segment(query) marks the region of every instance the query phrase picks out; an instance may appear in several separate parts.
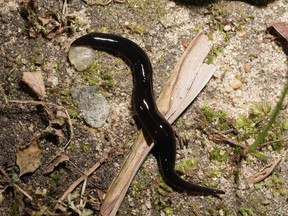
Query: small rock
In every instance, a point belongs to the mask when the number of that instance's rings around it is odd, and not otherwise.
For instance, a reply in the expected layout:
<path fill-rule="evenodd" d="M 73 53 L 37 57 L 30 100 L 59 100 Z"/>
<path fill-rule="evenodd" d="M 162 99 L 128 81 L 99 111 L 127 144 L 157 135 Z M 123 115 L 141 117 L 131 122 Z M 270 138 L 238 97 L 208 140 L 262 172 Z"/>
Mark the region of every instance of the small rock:
<path fill-rule="evenodd" d="M 234 76 L 233 81 L 232 79 L 230 86 L 231 84 L 231 86 L 234 90 L 238 89 L 242 86 L 242 82 L 238 79 L 235 77 Z"/>
<path fill-rule="evenodd" d="M 252 145 L 255 141 L 255 139 L 253 138 L 248 138 L 246 141 L 246 142 L 248 145 Z"/>
<path fill-rule="evenodd" d="M 58 81 L 58 77 L 55 76 L 51 76 L 48 78 L 48 82 L 50 82 L 52 87 L 53 87 L 57 86 L 59 82 L 58 83 L 59 79 Z"/>
<path fill-rule="evenodd" d="M 225 25 L 223 29 L 225 32 L 228 32 L 232 30 L 232 27 L 229 25 Z"/>
<path fill-rule="evenodd" d="M 172 1 L 170 2 L 168 2 L 167 5 L 168 8 L 175 8 L 176 7 L 176 3 Z"/>
<path fill-rule="evenodd" d="M 77 71 L 81 71 L 85 70 L 91 66 L 94 62 L 96 57 L 93 49 L 87 47 L 83 47 L 79 46 L 80 47 L 71 47 L 69 51 L 68 57 L 71 64 L 75 67 Z"/>
<path fill-rule="evenodd" d="M 244 72 L 246 72 L 246 73 L 250 71 L 251 69 L 251 65 L 248 63 L 244 64 L 244 65 L 243 69 L 244 67 Z"/>
<path fill-rule="evenodd" d="M 35 62 L 33 62 L 37 65 L 42 65 L 44 63 L 45 57 L 43 53 L 40 53 L 36 55 L 35 58 Z"/>
<path fill-rule="evenodd" d="M 108 116 L 110 107 L 105 97 L 101 94 L 97 94 L 95 93 L 96 89 L 96 87 L 83 87 L 79 89 L 72 89 L 71 93 L 74 100 L 78 101 L 78 106 L 81 112 L 81 114 L 86 123 L 96 128 L 101 127 L 105 122 Z"/>
<path fill-rule="evenodd" d="M 267 200 L 264 200 L 260 203 L 265 206 L 266 206 L 270 204 L 271 202 L 270 201 L 266 199 Z"/>
<path fill-rule="evenodd" d="M 151 209 L 152 206 L 150 201 L 148 201 L 150 200 L 146 201 L 145 205 L 146 204 L 147 209 Z"/>
<path fill-rule="evenodd" d="M 165 27 L 163 28 L 169 28 L 169 27 L 173 26 L 174 22 L 173 16 L 172 18 L 170 15 L 167 15 L 165 16 L 160 19 L 160 23 Z"/>

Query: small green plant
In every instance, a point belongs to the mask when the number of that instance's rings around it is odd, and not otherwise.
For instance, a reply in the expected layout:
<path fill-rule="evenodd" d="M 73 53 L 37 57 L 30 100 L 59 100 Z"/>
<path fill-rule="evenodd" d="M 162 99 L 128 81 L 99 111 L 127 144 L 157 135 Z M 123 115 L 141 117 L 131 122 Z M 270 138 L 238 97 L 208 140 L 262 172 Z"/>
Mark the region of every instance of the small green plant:
<path fill-rule="evenodd" d="M 91 150 L 91 146 L 88 144 L 84 144 L 81 146 L 83 151 L 86 152 Z"/>
<path fill-rule="evenodd" d="M 174 215 L 173 212 L 173 208 L 169 207 L 164 208 L 163 210 L 166 216 L 167 215 Z"/>
<path fill-rule="evenodd" d="M 208 122 L 213 124 L 216 128 L 217 130 L 221 130 L 220 131 L 229 129 L 228 114 L 227 112 L 220 111 L 216 112 L 212 110 L 209 106 L 205 106 L 202 108 L 202 112 Z"/>
<path fill-rule="evenodd" d="M 51 172 L 50 177 L 53 181 L 58 182 L 60 178 L 60 176 L 54 173 L 52 173 Z"/>
<path fill-rule="evenodd" d="M 214 58 L 216 57 L 221 53 L 223 53 L 223 47 L 222 49 L 220 45 L 214 45 L 208 55 L 206 60 L 207 62 L 207 64 L 213 64 Z"/>
<path fill-rule="evenodd" d="M 73 143 L 71 143 L 70 145 L 69 143 L 68 150 L 70 150 L 71 152 L 75 152 L 77 148 L 77 145 Z"/>
<path fill-rule="evenodd" d="M 95 77 L 90 75 L 86 75 L 82 78 L 87 82 L 88 82 L 88 85 L 91 86 L 96 85 L 99 81 L 100 79 L 97 77 Z"/>
<path fill-rule="evenodd" d="M 241 207 L 243 208 L 239 208 L 239 211 L 242 216 L 256 216 L 256 215 L 253 210 L 252 208 L 247 208 Z"/>
<path fill-rule="evenodd" d="M 79 118 L 78 117 L 79 115 L 79 111 L 76 110 L 72 108 L 68 109 L 67 109 L 69 116 L 73 119 Z"/>
<path fill-rule="evenodd" d="M 213 148 L 210 152 L 210 155 L 212 159 L 218 161 L 218 162 L 222 162 L 227 160 L 228 154 L 227 152 L 221 152 L 221 149 L 218 147 Z"/>
<path fill-rule="evenodd" d="M 193 157 L 191 157 L 191 158 L 183 160 L 181 160 L 181 162 L 176 165 L 175 170 L 183 174 L 190 174 L 188 173 L 197 169 L 198 163 L 199 160 L 197 158 Z"/>
<path fill-rule="evenodd" d="M 273 196 L 277 196 L 278 194 L 284 196 L 286 196 L 288 193 L 288 191 L 284 185 L 284 180 L 279 178 L 277 174 L 273 174 L 268 181 L 265 182 L 265 186 L 268 187 L 272 188 L 272 192 Z"/>
<path fill-rule="evenodd" d="M 68 89 L 64 89 L 60 92 L 60 96 L 62 99 L 66 99 L 70 94 L 70 90 Z"/>
<path fill-rule="evenodd" d="M 288 92 L 288 78 L 287 80 L 282 93 L 278 102 L 277 103 L 275 108 L 267 124 L 263 130 L 257 137 L 253 144 L 250 146 L 249 147 L 248 152 L 257 157 L 263 159 L 268 159 L 268 157 L 264 155 L 257 151 L 256 150 L 259 145 L 263 143 L 265 139 L 268 135 L 269 130 L 271 129 L 273 125 L 276 121 L 277 116 L 278 116 L 283 105 L 284 100 Z"/>

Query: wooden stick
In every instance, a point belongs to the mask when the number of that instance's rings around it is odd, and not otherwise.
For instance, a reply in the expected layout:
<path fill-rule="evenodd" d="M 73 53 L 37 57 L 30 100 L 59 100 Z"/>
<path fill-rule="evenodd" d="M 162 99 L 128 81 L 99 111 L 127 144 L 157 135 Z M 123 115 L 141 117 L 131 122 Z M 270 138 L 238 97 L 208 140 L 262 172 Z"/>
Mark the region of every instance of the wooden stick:
<path fill-rule="evenodd" d="M 173 123 L 189 105 L 208 82 L 216 68 L 212 65 L 203 64 L 203 62 L 210 50 L 211 44 L 206 36 L 199 32 L 192 41 L 178 62 L 173 72 L 157 101 L 157 106 L 166 119 L 171 123 Z M 152 142 L 147 144 L 142 132 L 141 131 L 135 143 L 122 168 L 117 176 L 114 180 L 109 188 L 101 208 L 101 214 L 104 216 L 115 216 L 132 181 L 142 163 L 154 145 Z"/>

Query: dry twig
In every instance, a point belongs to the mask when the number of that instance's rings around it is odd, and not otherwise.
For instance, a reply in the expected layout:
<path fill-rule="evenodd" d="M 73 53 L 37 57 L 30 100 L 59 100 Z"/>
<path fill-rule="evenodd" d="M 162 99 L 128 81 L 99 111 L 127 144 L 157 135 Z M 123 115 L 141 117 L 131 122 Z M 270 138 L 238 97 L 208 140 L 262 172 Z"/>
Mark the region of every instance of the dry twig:
<path fill-rule="evenodd" d="M 84 182 L 81 193 L 83 195 L 85 190 L 86 184 L 86 182 L 89 176 L 104 162 L 108 159 L 109 152 L 108 150 L 108 153 L 104 153 L 101 157 L 88 171 L 84 172 L 84 174 L 79 178 L 75 181 L 73 183 L 63 194 L 58 200 L 58 204 L 56 204 L 55 208 L 54 206 L 54 210 L 61 208 L 61 204 L 59 204 L 63 202 L 63 200 L 69 195 L 67 194 L 71 193 L 83 180 Z"/>
<path fill-rule="evenodd" d="M 277 165 L 281 162 L 282 158 L 279 158 L 275 160 L 267 165 L 259 172 L 251 176 L 248 180 L 248 181 L 250 184 L 254 184 L 259 182 L 263 180 L 269 176 L 274 170 Z"/>
<path fill-rule="evenodd" d="M 15 183 L 12 183 L 13 188 L 14 186 L 14 190 L 16 189 L 24 195 L 30 200 L 32 201 L 33 200 L 32 196 L 31 196 L 23 189 Z M 0 165 L 0 170 L 3 175 L 10 181 L 8 182 L 13 182 L 13 181 L 8 175 L 2 167 Z M 5 189 L 7 188 L 6 186 Z"/>

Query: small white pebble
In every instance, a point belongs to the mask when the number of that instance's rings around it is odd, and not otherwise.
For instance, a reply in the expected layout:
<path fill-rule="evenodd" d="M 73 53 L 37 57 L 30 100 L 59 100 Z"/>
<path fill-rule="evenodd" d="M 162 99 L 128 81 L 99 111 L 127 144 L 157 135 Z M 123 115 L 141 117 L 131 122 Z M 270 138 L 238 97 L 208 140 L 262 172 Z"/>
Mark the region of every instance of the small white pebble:
<path fill-rule="evenodd" d="M 231 31 L 231 29 L 232 29 L 230 25 L 225 25 L 223 29 L 226 33 L 227 32 Z"/>
<path fill-rule="evenodd" d="M 85 70 L 91 66 L 94 62 L 96 57 L 95 54 L 94 50 L 92 48 L 84 47 L 78 46 L 80 47 L 71 47 L 68 54 L 69 60 L 74 67 L 75 67 L 77 71 L 81 71 Z"/>
<path fill-rule="evenodd" d="M 174 2 L 170 2 L 167 4 L 167 8 L 174 8 L 176 5 L 176 3 Z"/>
<path fill-rule="evenodd" d="M 238 89 L 242 86 L 242 82 L 238 79 L 235 77 L 234 77 L 231 82 L 230 85 L 234 90 Z"/>

